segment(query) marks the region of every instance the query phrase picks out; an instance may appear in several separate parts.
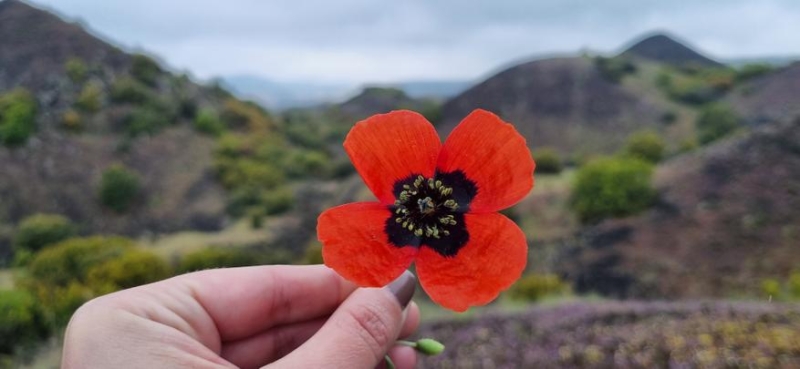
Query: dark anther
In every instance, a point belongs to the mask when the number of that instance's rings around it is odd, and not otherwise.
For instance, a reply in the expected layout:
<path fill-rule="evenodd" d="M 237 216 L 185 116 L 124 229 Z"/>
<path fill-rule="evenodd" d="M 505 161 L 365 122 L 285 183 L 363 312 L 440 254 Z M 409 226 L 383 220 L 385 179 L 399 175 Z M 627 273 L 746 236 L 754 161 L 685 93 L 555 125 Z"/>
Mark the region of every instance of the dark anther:
<path fill-rule="evenodd" d="M 453 256 L 468 242 L 469 237 L 464 220 L 464 214 L 468 211 L 470 202 L 478 191 L 475 184 L 460 171 L 445 173 L 438 173 L 432 178 L 427 178 L 419 174 L 415 174 L 396 182 L 394 186 L 395 204 L 391 206 L 392 214 L 386 221 L 385 229 L 391 243 L 397 247 L 410 246 L 427 246 L 444 256 Z"/>

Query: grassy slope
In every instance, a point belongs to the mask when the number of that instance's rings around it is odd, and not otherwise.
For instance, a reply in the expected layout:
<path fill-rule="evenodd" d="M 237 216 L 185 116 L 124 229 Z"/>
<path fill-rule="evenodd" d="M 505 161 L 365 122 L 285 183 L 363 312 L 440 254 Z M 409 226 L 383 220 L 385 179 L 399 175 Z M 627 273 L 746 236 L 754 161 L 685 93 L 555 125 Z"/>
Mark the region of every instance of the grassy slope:
<path fill-rule="evenodd" d="M 637 72 L 627 76 L 622 80 L 622 84 L 628 89 L 637 95 L 644 97 L 658 106 L 663 107 L 665 111 L 673 112 L 676 116 L 676 120 L 672 123 L 668 125 L 663 125 L 663 137 L 668 146 L 668 151 L 676 151 L 684 141 L 694 138 L 695 134 L 694 127 L 697 114 L 697 110 L 689 106 L 670 100 L 656 84 L 656 79 L 663 67 L 661 64 L 644 61 L 637 61 Z M 672 73 L 673 79 L 677 80 L 681 79 L 681 75 L 677 73 Z"/>

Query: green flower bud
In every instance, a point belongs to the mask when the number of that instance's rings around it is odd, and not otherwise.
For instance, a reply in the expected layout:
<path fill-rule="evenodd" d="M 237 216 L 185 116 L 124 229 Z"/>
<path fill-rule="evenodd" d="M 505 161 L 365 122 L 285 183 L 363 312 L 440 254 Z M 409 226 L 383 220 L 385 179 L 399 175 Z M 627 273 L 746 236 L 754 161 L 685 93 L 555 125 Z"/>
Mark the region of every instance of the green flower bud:
<path fill-rule="evenodd" d="M 415 349 L 423 354 L 432 356 L 437 355 L 443 352 L 445 348 L 443 344 L 433 339 L 429 338 L 424 338 L 417 341 Z"/>

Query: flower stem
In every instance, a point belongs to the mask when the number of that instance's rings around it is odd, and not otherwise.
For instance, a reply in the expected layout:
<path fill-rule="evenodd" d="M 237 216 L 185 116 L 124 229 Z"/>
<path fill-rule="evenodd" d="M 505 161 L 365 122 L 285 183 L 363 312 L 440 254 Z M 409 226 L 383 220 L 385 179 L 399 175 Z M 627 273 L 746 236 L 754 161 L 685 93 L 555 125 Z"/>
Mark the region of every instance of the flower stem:
<path fill-rule="evenodd" d="M 389 356 L 390 355 L 385 355 L 385 360 L 387 369 L 396 369 L 396 367 L 395 365 Z"/>

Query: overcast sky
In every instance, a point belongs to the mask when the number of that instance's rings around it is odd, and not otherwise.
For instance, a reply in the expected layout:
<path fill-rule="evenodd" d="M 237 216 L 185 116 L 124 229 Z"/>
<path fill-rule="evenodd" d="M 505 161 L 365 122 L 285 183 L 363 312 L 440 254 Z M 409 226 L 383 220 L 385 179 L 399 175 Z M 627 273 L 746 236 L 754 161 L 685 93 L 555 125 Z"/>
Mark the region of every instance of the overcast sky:
<path fill-rule="evenodd" d="M 574 52 L 583 48 L 605 52 L 617 51 L 633 38 L 651 30 L 667 30 L 713 57 L 742 57 L 772 55 L 800 55 L 800 0 L 697 0 L 693 1 L 645 0 L 497 0 L 481 2 L 466 0 L 198 0 L 36 0 L 37 4 L 55 9 L 69 18 L 79 18 L 88 23 L 92 29 L 126 47 L 144 49 L 157 55 L 173 67 L 187 70 L 201 79 L 222 75 L 253 74 L 280 81 L 340 82 L 351 83 L 417 80 L 475 79 L 512 61 L 546 54 Z"/>

